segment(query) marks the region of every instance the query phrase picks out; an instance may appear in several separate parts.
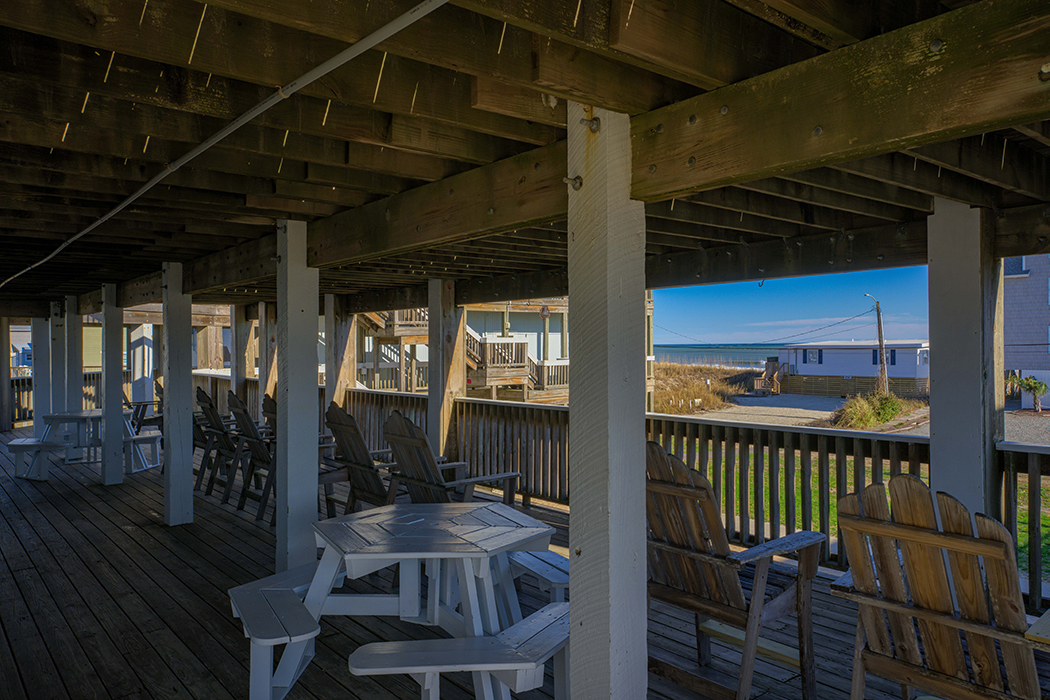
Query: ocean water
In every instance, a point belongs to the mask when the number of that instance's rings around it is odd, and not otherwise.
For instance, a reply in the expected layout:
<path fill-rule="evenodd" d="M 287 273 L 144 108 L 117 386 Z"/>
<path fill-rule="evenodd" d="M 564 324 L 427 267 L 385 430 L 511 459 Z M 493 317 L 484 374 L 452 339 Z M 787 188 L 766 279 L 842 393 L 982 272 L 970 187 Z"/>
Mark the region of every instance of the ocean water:
<path fill-rule="evenodd" d="M 720 345 L 672 344 L 670 345 L 654 345 L 654 353 L 656 361 L 692 365 L 713 365 L 746 369 L 764 369 L 766 358 L 776 356 L 779 346 L 763 344 Z"/>

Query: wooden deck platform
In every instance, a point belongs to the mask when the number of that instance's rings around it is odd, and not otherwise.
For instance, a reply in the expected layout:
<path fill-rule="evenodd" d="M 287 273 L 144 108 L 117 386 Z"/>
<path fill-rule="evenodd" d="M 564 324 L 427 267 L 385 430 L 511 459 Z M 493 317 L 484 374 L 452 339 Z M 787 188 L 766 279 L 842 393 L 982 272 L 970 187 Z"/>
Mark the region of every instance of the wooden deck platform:
<path fill-rule="evenodd" d="M 257 524 L 252 514 L 219 504 L 218 499 L 197 494 L 195 524 L 171 528 L 162 523 L 162 478 L 158 471 L 135 474 L 118 487 L 101 487 L 97 469 L 64 466 L 56 453 L 48 483 L 15 480 L 9 453 L 0 451 L 0 698 L 224 699 L 247 698 L 249 645 L 231 612 L 227 589 L 272 573 L 274 537 L 268 524 Z M 360 678 L 349 675 L 346 658 L 358 645 L 372 641 L 435 637 L 436 631 L 389 618 L 323 619 L 315 660 L 288 697 L 298 700 L 405 700 L 418 698 L 418 685 L 406 676 Z M 847 699 L 856 608 L 828 595 L 829 576 L 819 577 L 815 592 L 815 636 L 820 697 L 835 700 Z M 695 657 L 691 616 L 654 602 L 649 618 L 650 654 L 687 667 Z M 752 697 L 793 699 L 801 696 L 795 672 L 759 660 Z M 725 681 L 736 674 L 740 652 L 717 644 L 709 672 Z M 443 679 L 442 697 L 453 700 L 472 698 L 469 674 L 459 674 Z M 651 675 L 649 697 L 662 700 L 700 697 Z M 560 527 L 555 544 L 565 546 L 567 515 L 564 510 L 532 508 L 526 511 Z M 350 584 L 353 590 L 390 590 L 390 570 Z M 871 678 L 868 697 L 883 700 L 899 697 L 899 687 Z M 546 602 L 542 594 L 526 580 L 522 602 L 529 612 Z M 795 628 L 791 622 L 768 631 L 772 639 L 793 645 Z M 550 677 L 544 688 L 519 696 L 528 700 L 552 698 Z M 3 444 L 25 431 L 0 435 Z"/>

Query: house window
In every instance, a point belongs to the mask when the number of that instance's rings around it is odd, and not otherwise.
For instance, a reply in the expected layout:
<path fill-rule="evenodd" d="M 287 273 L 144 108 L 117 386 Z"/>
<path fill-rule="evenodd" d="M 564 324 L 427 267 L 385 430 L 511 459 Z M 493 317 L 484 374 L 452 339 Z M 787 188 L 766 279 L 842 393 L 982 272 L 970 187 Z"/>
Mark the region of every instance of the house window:
<path fill-rule="evenodd" d="M 822 349 L 809 349 L 805 351 L 804 361 L 808 363 L 818 364 L 822 364 L 822 357 L 823 353 Z"/>
<path fill-rule="evenodd" d="M 929 349 L 922 349 L 919 354 L 919 365 L 929 365 Z"/>
<path fill-rule="evenodd" d="M 872 355 L 873 365 L 879 365 L 879 353 L 878 349 L 872 349 Z M 889 365 L 896 365 L 896 350 L 891 348 L 889 358 Z"/>
<path fill-rule="evenodd" d="M 1009 277 L 1025 277 L 1029 276 L 1029 271 L 1026 266 L 1026 259 L 1023 255 L 1019 257 L 1004 258 L 1004 276 Z"/>

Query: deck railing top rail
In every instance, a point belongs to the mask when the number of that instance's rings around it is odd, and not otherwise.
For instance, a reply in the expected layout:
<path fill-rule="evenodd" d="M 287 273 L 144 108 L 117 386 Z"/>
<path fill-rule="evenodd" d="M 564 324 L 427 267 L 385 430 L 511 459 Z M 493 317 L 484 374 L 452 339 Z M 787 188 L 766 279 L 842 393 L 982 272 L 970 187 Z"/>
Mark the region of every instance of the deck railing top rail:
<path fill-rule="evenodd" d="M 770 423 L 729 421 L 720 419 L 672 414 L 646 413 L 647 418 L 726 427 L 741 429 L 755 429 L 821 436 L 832 438 L 842 438 L 913 444 L 929 444 L 929 437 L 917 435 L 900 434 L 801 426 Z"/>

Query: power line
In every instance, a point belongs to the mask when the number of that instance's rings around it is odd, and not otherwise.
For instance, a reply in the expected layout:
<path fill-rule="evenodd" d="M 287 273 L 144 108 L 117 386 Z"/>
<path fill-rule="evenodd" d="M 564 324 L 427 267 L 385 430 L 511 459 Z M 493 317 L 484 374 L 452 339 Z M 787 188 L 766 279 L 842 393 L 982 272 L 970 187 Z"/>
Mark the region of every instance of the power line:
<path fill-rule="evenodd" d="M 659 329 L 687 339 L 692 340 L 700 344 L 711 344 L 701 340 L 678 332 L 670 329 L 666 328 L 654 323 L 654 327 Z"/>
<path fill-rule="evenodd" d="M 855 319 L 871 313 L 876 309 L 872 307 L 861 313 L 836 322 L 791 335 L 767 340 L 756 344 L 769 344 L 780 341 L 805 335 L 809 335 L 816 332 L 841 325 Z M 654 323 L 654 327 L 700 344 L 711 344 L 699 339 L 667 328 Z M 838 332 L 827 335 L 834 335 L 840 332 L 862 328 L 862 325 L 839 330 Z M 726 343 L 726 345 L 733 345 L 733 343 Z M 753 343 L 745 343 L 745 345 L 750 345 Z"/>
<path fill-rule="evenodd" d="M 837 322 L 806 331 L 786 336 L 765 341 L 762 342 L 766 343 L 771 343 L 810 334 L 818 331 L 837 326 L 852 320 L 871 313 L 875 310 L 874 305 L 866 311 L 851 317 L 841 320 Z"/>

